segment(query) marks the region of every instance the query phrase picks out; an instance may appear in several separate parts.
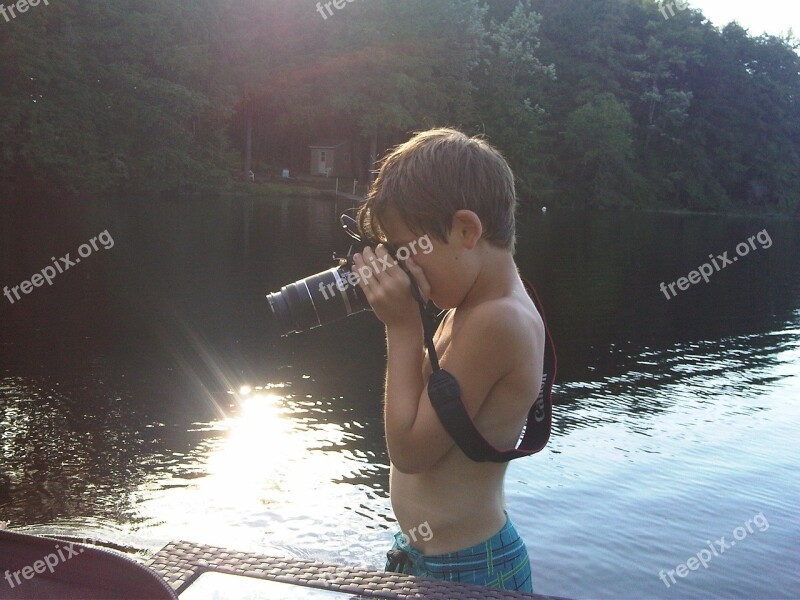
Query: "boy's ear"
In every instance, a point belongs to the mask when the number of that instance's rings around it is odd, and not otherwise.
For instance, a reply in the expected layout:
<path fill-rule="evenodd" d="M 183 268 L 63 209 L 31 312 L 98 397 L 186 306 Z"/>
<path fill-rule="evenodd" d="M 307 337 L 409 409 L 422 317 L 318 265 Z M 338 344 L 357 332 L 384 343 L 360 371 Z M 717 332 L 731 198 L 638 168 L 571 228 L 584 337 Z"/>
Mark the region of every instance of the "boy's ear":
<path fill-rule="evenodd" d="M 464 248 L 470 250 L 474 248 L 482 236 L 482 224 L 477 214 L 469 210 L 459 210 L 454 214 L 452 222 L 451 232 L 459 236 L 459 238 Z"/>

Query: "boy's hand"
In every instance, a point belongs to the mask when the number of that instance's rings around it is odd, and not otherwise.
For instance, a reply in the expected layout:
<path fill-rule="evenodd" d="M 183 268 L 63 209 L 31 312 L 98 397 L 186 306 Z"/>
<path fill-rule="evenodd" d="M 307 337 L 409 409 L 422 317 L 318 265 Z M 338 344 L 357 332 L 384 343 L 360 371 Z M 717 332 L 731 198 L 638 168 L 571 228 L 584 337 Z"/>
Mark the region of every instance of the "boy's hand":
<path fill-rule="evenodd" d="M 359 284 L 377 317 L 388 327 L 403 326 L 415 323 L 419 320 L 419 310 L 418 305 L 412 294 L 410 279 L 397 262 L 388 252 L 382 243 L 374 251 L 367 246 L 361 255 L 356 253 L 353 257 L 354 265 L 351 271 L 359 275 Z M 423 300 L 427 301 L 430 290 L 430 286 L 421 268 L 410 257 L 404 261 L 404 265 L 414 277 L 420 290 Z"/>

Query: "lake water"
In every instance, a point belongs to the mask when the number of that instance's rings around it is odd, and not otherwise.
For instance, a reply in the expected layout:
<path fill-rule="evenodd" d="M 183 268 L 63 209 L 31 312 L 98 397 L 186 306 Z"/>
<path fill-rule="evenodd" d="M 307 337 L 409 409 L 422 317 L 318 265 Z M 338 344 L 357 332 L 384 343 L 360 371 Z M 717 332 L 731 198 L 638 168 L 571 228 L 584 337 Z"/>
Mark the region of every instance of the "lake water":
<path fill-rule="evenodd" d="M 95 538 L 143 558 L 175 539 L 381 569 L 395 526 L 388 496 L 388 462 L 380 415 L 385 346 L 381 325 L 368 312 L 302 335 L 279 339 L 264 296 L 284 284 L 330 267 L 330 253 L 348 248 L 335 218 L 348 202 L 298 197 L 267 200 L 121 201 L 74 204 L 57 201 L 0 206 L 0 286 L 17 286 L 51 264 L 82 260 L 17 300 L 0 299 L 0 518 L 21 531 Z M 539 289 L 560 356 L 553 435 L 545 451 L 510 464 L 506 486 L 508 509 L 525 538 L 533 562 L 535 591 L 576 598 L 795 598 L 800 596 L 800 444 L 800 222 L 763 218 L 631 213 L 563 212 L 553 209 L 546 214 L 524 209 L 519 218 L 518 265 Z M 668 300 L 658 285 L 674 282 L 726 250 L 733 262 Z"/>

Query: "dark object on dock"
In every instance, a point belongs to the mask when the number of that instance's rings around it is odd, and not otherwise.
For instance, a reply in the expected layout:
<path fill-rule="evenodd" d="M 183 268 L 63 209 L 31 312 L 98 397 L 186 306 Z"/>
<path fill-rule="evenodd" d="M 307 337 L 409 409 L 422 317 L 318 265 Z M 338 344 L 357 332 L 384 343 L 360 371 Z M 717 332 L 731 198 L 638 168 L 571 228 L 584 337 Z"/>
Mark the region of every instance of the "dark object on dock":
<path fill-rule="evenodd" d="M 156 573 L 125 555 L 80 544 L 0 530 L 0 598 L 11 600 L 67 599 L 74 600 L 126 600 L 130 599 L 167 600 L 177 599 L 176 594 Z"/>

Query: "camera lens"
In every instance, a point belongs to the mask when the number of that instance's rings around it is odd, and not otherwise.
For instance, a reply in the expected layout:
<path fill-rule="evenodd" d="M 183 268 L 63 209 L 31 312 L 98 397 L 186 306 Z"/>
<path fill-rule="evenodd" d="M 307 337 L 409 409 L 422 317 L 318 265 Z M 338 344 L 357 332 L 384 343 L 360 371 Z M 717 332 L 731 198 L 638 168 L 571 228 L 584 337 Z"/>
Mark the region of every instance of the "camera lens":
<path fill-rule="evenodd" d="M 311 276 L 281 288 L 280 292 L 271 293 L 267 297 L 272 311 L 276 317 L 282 335 L 309 330 L 369 308 L 366 298 L 358 285 L 353 285 L 347 278 L 352 275 L 348 266 L 340 266 Z"/>

